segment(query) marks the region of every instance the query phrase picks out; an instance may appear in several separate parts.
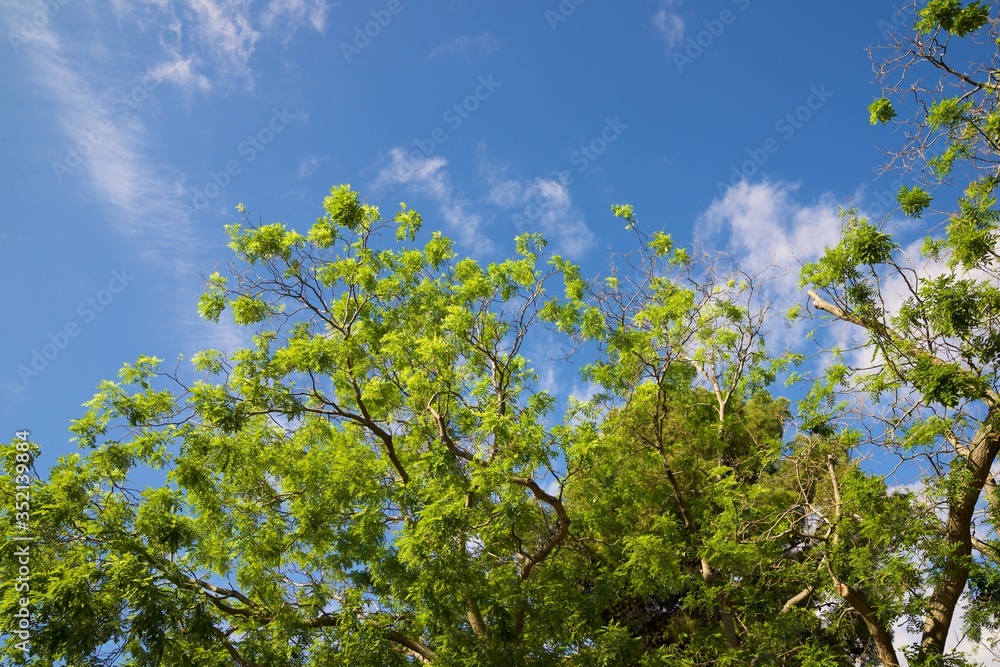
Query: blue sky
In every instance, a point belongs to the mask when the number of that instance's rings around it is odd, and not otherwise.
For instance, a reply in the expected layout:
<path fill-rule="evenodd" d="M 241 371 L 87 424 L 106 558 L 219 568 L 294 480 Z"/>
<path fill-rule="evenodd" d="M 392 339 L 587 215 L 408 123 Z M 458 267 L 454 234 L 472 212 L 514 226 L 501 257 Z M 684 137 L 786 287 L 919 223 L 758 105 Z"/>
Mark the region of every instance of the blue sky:
<path fill-rule="evenodd" d="M 580 262 L 589 275 L 605 267 L 607 247 L 623 239 L 622 226 L 609 213 L 610 203 L 632 202 L 645 229 L 664 227 L 684 244 L 699 236 L 751 263 L 812 258 L 837 235 L 836 207 L 849 201 L 871 208 L 899 186 L 875 178 L 894 135 L 868 125 L 866 106 L 877 95 L 865 46 L 881 41 L 899 8 L 890 2 L 765 3 L 760 0 L 539 1 L 385 0 L 334 3 L 315 0 L 10 0 L 1 5 L 0 85 L 5 101 L 0 133 L 5 206 L 0 225 L 0 263 L 8 325 L 1 329 L 0 420 L 9 437 L 24 427 L 46 448 L 42 463 L 70 450 L 68 427 L 99 382 L 142 353 L 171 360 L 209 346 L 232 350 L 242 339 L 234 326 L 204 324 L 195 314 L 202 278 L 230 258 L 222 225 L 238 219 L 233 206 L 242 201 L 256 216 L 306 229 L 331 186 L 348 181 L 389 214 L 403 200 L 460 243 L 460 250 L 486 261 L 511 252 L 515 233 L 528 230 L 545 232 L 554 250 Z M 788 282 L 784 297 L 805 302 Z"/>
<path fill-rule="evenodd" d="M 0 271 L 7 324 L 0 329 L 0 439 L 26 427 L 43 447 L 40 469 L 74 448 L 67 427 L 102 379 L 114 378 L 122 363 L 147 353 L 170 361 L 210 346 L 231 351 L 245 342 L 245 331 L 198 320 L 196 306 L 203 278 L 230 258 L 222 225 L 236 221 L 239 201 L 266 222 L 281 221 L 303 230 L 317 217 L 330 186 L 349 182 L 390 215 L 403 200 L 423 214 L 426 226 L 454 236 L 461 251 L 487 261 L 510 254 L 515 233 L 538 230 L 591 276 L 606 267 L 607 247 L 629 242 L 608 206 L 632 202 L 645 230 L 664 227 L 684 245 L 696 238 L 729 251 L 752 269 L 774 262 L 792 269 L 838 239 L 837 207 L 851 202 L 879 219 L 899 186 L 899 174 L 877 175 L 897 138 L 890 129 L 870 127 L 866 107 L 878 95 L 866 47 L 884 41 L 889 28 L 906 22 L 894 1 L 765 3 L 761 0 L 547 0 L 474 3 L 462 0 L 6 0 L 0 4 L 0 91 L 5 99 L 0 134 L 4 210 L 0 222 Z M 570 373 L 541 368 L 543 384 L 559 393 L 587 391 Z M 770 283 L 778 307 L 806 303 L 792 276 Z M 527 350 L 539 364 L 546 350 Z"/>

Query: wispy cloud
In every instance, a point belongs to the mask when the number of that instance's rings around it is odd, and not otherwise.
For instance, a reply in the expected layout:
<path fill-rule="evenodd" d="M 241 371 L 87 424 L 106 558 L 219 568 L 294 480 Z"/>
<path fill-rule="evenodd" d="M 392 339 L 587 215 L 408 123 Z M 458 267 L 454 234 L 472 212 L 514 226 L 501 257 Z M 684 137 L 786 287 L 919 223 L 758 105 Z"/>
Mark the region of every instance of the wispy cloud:
<path fill-rule="evenodd" d="M 299 161 L 298 175 L 301 179 L 309 176 L 318 171 L 319 166 L 328 158 L 311 155 Z"/>
<path fill-rule="evenodd" d="M 511 175 L 509 166 L 488 156 L 486 144 L 482 143 L 478 148 L 478 169 L 481 176 L 490 187 L 486 202 L 500 209 L 517 233 L 530 232 L 539 232 L 544 235 L 553 251 L 570 259 L 580 259 L 594 245 L 594 236 L 587 224 L 584 214 L 573 202 L 570 187 L 574 176 L 568 172 L 528 179 L 521 179 Z"/>
<path fill-rule="evenodd" d="M 163 289 L 162 307 L 169 312 L 192 347 L 221 343 L 227 345 L 236 340 L 230 327 L 206 329 L 196 316 L 197 288 L 191 287 L 201 263 L 195 251 L 201 246 L 197 230 L 181 206 L 186 200 L 182 174 L 149 158 L 158 153 L 155 136 L 142 120 L 142 108 L 162 94 L 161 83 L 189 76 L 193 86 L 205 86 L 184 62 L 153 66 L 145 70 L 125 66 L 107 67 L 107 58 L 75 38 L 93 26 L 77 26 L 60 31 L 54 22 L 42 29 L 21 55 L 23 66 L 48 102 L 55 130 L 66 138 L 67 154 L 76 151 L 78 158 L 58 160 L 54 164 L 70 164 L 55 173 L 63 186 L 80 190 L 79 198 L 99 204 L 106 211 L 104 217 L 145 267 L 139 281 L 152 272 Z"/>
<path fill-rule="evenodd" d="M 324 0 L 270 0 L 261 17 L 261 25 L 266 29 L 282 26 L 289 32 L 293 32 L 301 26 L 307 23 L 316 31 L 322 33 L 325 29 L 330 5 Z"/>
<path fill-rule="evenodd" d="M 674 49 L 683 42 L 685 35 L 685 22 L 682 16 L 677 11 L 682 4 L 682 0 L 660 0 L 658 8 L 652 17 L 651 22 L 658 35 L 664 40 L 669 49 Z"/>
<path fill-rule="evenodd" d="M 176 235 L 183 233 L 186 222 L 175 198 L 177 184 L 165 178 L 150 166 L 144 156 L 147 150 L 145 129 L 134 113 L 122 117 L 101 101 L 104 96 L 94 86 L 101 87 L 86 69 L 69 56 L 59 38 L 50 31 L 46 40 L 36 45 L 27 56 L 36 80 L 53 99 L 56 120 L 69 141 L 74 144 L 86 140 L 90 150 L 77 169 L 79 174 L 90 183 L 99 201 L 106 202 L 117 214 L 114 218 L 120 231 L 131 236 L 147 234 L 162 239 L 167 248 L 177 241 Z M 114 128 L 110 133 L 101 129 L 110 125 Z M 171 225 L 163 225 L 165 217 L 171 221 Z"/>
<path fill-rule="evenodd" d="M 438 204 L 441 215 L 451 230 L 464 245 L 474 247 L 481 253 L 493 252 L 493 244 L 482 230 L 483 222 L 482 217 L 473 211 L 472 202 L 454 190 L 447 168 L 447 160 L 439 156 L 424 157 L 418 154 L 408 155 L 403 148 L 393 148 L 389 155 L 390 161 L 380 172 L 375 182 L 376 186 L 390 186 L 403 185 L 408 186 L 430 197 Z"/>
<path fill-rule="evenodd" d="M 196 72 L 192 58 L 183 59 L 179 58 L 171 61 L 164 61 L 150 68 L 147 75 L 158 83 L 166 81 L 186 90 L 195 90 L 206 93 L 211 89 L 211 83 L 205 75 Z"/>
<path fill-rule="evenodd" d="M 517 232 L 540 231 L 550 243 L 555 252 L 572 259 L 580 259 L 593 245 L 594 237 L 587 225 L 583 214 L 573 203 L 568 185 L 555 178 L 538 177 L 531 181 L 504 180 L 493 184 L 488 197 L 489 202 L 503 209 L 517 228 Z"/>
<path fill-rule="evenodd" d="M 188 0 L 195 17 L 193 28 L 199 39 L 200 47 L 211 54 L 222 75 L 234 76 L 244 81 L 248 88 L 253 88 L 253 76 L 248 62 L 261 35 L 253 26 L 249 14 L 249 2 L 237 0 Z"/>
<path fill-rule="evenodd" d="M 462 35 L 440 45 L 431 50 L 427 57 L 430 59 L 443 56 L 450 57 L 468 58 L 492 54 L 500 48 L 501 44 L 493 34 L 486 32 L 476 36 Z"/>
<path fill-rule="evenodd" d="M 179 87 L 184 91 L 207 93 L 209 89 L 254 88 L 255 76 L 252 59 L 258 44 L 267 39 L 289 40 L 300 28 L 310 28 L 318 32 L 325 30 L 331 3 L 327 0 L 269 0 L 259 12 L 253 0 L 141 0 L 133 2 L 113 0 L 110 6 L 120 22 L 131 22 L 140 32 L 156 35 L 162 51 L 158 63 L 149 68 L 154 75 Z"/>

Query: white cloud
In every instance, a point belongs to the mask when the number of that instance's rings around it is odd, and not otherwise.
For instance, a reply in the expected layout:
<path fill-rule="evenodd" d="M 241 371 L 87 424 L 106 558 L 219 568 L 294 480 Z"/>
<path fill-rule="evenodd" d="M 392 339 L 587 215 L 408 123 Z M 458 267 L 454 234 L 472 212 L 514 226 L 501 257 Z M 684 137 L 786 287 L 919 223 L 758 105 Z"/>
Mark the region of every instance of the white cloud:
<path fill-rule="evenodd" d="M 163 69 L 158 80 L 150 70 L 145 77 L 94 67 L 85 47 L 68 38 L 81 30 L 75 25 L 69 33 L 58 32 L 54 21 L 38 32 L 22 55 L 25 68 L 42 93 L 48 97 L 56 131 L 63 134 L 66 147 L 52 160 L 63 186 L 81 190 L 79 198 L 103 206 L 108 221 L 126 242 L 147 274 L 157 277 L 164 292 L 163 307 L 171 312 L 179 330 L 198 342 L 233 341 L 233 333 L 216 327 L 209 330 L 194 315 L 198 289 L 191 284 L 199 265 L 191 250 L 200 247 L 196 230 L 183 210 L 184 191 L 179 174 L 157 167 L 148 157 L 156 150 L 141 119 L 143 107 L 159 94 L 157 86 L 171 75 Z M 65 158 L 73 150 L 79 155 L 78 160 Z"/>
<path fill-rule="evenodd" d="M 431 197 L 438 205 L 443 218 L 462 244 L 475 247 L 481 254 L 493 251 L 493 244 L 482 231 L 482 216 L 471 211 L 472 205 L 469 200 L 454 191 L 447 168 L 447 160 L 439 156 L 425 157 L 417 154 L 409 155 L 401 148 L 395 148 L 390 151 L 390 163 L 381 170 L 375 182 L 375 186 L 390 185 L 404 185 L 409 186 Z"/>
<path fill-rule="evenodd" d="M 258 31 L 254 29 L 248 14 L 248 2 L 239 0 L 188 0 L 191 9 L 195 15 L 194 31 L 200 38 L 200 47 L 210 53 L 220 68 L 223 75 L 231 75 L 245 80 L 248 87 L 253 88 L 253 77 L 249 65 L 250 58 L 261 35 Z"/>
<path fill-rule="evenodd" d="M 794 200 L 796 185 L 765 182 L 753 184 L 744 181 L 727 189 L 723 197 L 714 201 L 698 221 L 699 234 L 726 250 L 747 269 L 754 273 L 763 271 L 770 278 L 765 291 L 778 311 L 808 302 L 804 288 L 797 285 L 801 264 L 817 260 L 826 248 L 837 244 L 840 238 L 842 223 L 833 195 L 825 195 L 813 204 L 802 204 Z M 883 272 L 879 279 L 879 292 L 883 309 L 890 316 L 898 312 L 905 300 L 912 297 L 913 279 L 929 280 L 951 272 L 945 261 L 923 258 L 921 251 L 922 239 L 915 239 L 898 249 L 904 265 L 912 268 L 912 272 Z M 845 325 L 832 332 L 853 348 L 846 359 L 861 366 L 871 364 L 873 352 L 862 329 L 852 325 Z M 980 272 L 962 272 L 962 277 L 988 281 L 989 277 Z M 797 328 L 786 331 L 784 342 L 791 342 L 799 332 Z M 886 227 L 897 226 L 900 233 L 911 231 L 890 219 Z M 876 208 L 870 197 L 860 210 Z M 937 353 L 945 357 L 949 353 L 943 349 Z"/>
<path fill-rule="evenodd" d="M 300 161 L 298 169 L 298 177 L 303 178 L 309 176 L 318 171 L 320 164 L 328 158 L 311 155 Z"/>
<path fill-rule="evenodd" d="M 674 49 L 683 42 L 685 35 L 685 20 L 675 11 L 682 4 L 680 0 L 661 0 L 657 11 L 652 18 L 652 24 L 659 35 L 665 42 L 669 49 Z"/>
<path fill-rule="evenodd" d="M 280 24 L 284 25 L 287 30 L 291 31 L 308 22 L 314 30 L 321 33 L 325 30 L 329 6 L 325 0 L 270 0 L 261 17 L 261 23 L 264 28 L 270 29 Z"/>
<path fill-rule="evenodd" d="M 433 49 L 428 55 L 428 59 L 440 56 L 448 56 L 464 58 L 475 56 L 488 55 L 497 51 L 501 45 L 498 39 L 490 33 L 486 32 L 473 37 L 468 35 L 459 36 Z"/>
<path fill-rule="evenodd" d="M 118 229 L 130 235 L 149 233 L 173 242 L 186 223 L 171 192 L 176 189 L 175 184 L 165 179 L 148 165 L 144 157 L 147 148 L 145 130 L 133 110 L 124 116 L 118 106 L 109 107 L 100 101 L 88 72 L 66 55 L 55 33 L 49 35 L 51 47 L 33 49 L 30 56 L 35 78 L 54 100 L 56 120 L 67 137 L 69 148 L 81 155 L 79 163 L 64 158 L 55 162 L 61 165 L 58 176 L 65 181 L 81 177 L 90 181 L 99 201 L 108 202 L 118 213 Z M 126 98 L 133 105 L 141 105 L 145 96 L 154 94 L 154 81 L 145 85 L 136 84 Z M 161 229 L 164 215 L 169 216 L 173 224 Z M 114 128 L 111 132 L 102 131 L 101 126 Z M 65 167 L 68 173 L 60 171 Z"/>
<path fill-rule="evenodd" d="M 587 225 L 583 214 L 574 206 L 568 186 L 556 179 L 539 177 L 529 182 L 510 180 L 495 182 L 488 196 L 489 202 L 505 210 L 520 232 L 541 232 L 550 243 L 554 251 L 571 259 L 578 259 L 593 246 L 594 237 Z"/>
<path fill-rule="evenodd" d="M 551 177 L 537 177 L 528 181 L 512 177 L 506 164 L 488 157 L 485 142 L 478 146 L 478 172 L 490 187 L 486 200 L 490 204 L 499 208 L 503 217 L 515 227 L 515 233 L 538 232 L 543 234 L 553 251 L 570 259 L 580 259 L 593 245 L 595 237 L 587 225 L 583 213 L 574 205 L 569 186 L 572 182 L 572 176 L 566 171 Z"/>
<path fill-rule="evenodd" d="M 965 615 L 968 605 L 963 601 L 957 606 L 946 642 L 946 651 L 962 653 L 966 659 L 971 659 L 975 664 L 988 665 L 998 664 L 1000 657 L 997 652 L 990 648 L 990 644 L 997 642 L 1000 638 L 986 630 L 981 643 L 975 643 L 969 640 L 966 633 L 962 630 L 965 620 Z M 909 663 L 902 652 L 902 648 L 921 641 L 921 632 L 912 632 L 905 627 L 905 621 L 899 621 L 893 629 L 893 642 L 902 667 L 908 667 Z"/>
<path fill-rule="evenodd" d="M 148 76 L 158 83 L 166 81 L 186 90 L 197 90 L 206 94 L 211 88 L 211 83 L 205 75 L 195 72 L 191 58 L 185 59 L 178 58 L 171 61 L 164 61 L 153 67 L 148 72 Z"/>
<path fill-rule="evenodd" d="M 800 265 L 818 259 L 826 247 L 839 242 L 841 223 L 833 197 L 827 194 L 812 204 L 802 204 L 794 199 L 797 186 L 792 184 L 764 182 L 753 184 L 744 181 L 728 188 L 723 196 L 715 200 L 696 222 L 696 234 L 711 247 L 726 251 L 748 274 L 756 276 L 761 290 L 759 296 L 768 303 L 772 321 L 767 336 L 768 344 L 798 350 L 816 351 L 812 342 L 807 342 L 806 333 L 816 324 L 807 320 L 783 324 L 783 314 L 793 307 L 806 305 L 808 299 L 804 288 L 798 287 Z M 843 341 L 845 345 L 860 345 L 864 340 L 863 332 L 851 325 L 837 324 L 828 334 Z"/>
<path fill-rule="evenodd" d="M 256 11 L 254 0 L 137 0 L 133 2 L 112 1 L 111 9 L 119 21 L 131 21 L 140 32 L 156 35 L 163 53 L 150 71 L 188 92 L 230 87 L 235 83 L 246 89 L 254 88 L 255 75 L 251 62 L 258 43 L 269 38 L 287 41 L 300 28 L 309 27 L 318 32 L 324 32 L 331 3 L 326 0 L 269 0 L 261 11 Z"/>
<path fill-rule="evenodd" d="M 788 296 L 798 291 L 796 284 L 800 264 L 817 259 L 826 247 L 834 245 L 839 241 L 841 222 L 832 196 L 824 196 L 815 204 L 803 205 L 793 200 L 797 185 L 763 182 L 754 185 L 744 181 L 728 188 L 722 199 L 716 199 L 699 219 L 697 228 L 700 235 L 722 242 L 729 253 L 751 271 L 764 271 L 771 267 L 782 267 L 788 270 L 787 275 L 779 280 L 781 291 Z"/>

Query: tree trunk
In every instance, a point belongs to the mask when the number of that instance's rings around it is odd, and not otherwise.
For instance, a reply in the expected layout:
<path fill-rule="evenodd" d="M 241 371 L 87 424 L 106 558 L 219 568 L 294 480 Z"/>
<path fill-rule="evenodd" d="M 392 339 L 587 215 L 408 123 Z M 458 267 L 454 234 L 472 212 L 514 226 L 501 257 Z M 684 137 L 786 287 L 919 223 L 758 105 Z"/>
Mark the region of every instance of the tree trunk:
<path fill-rule="evenodd" d="M 943 654 L 948 634 L 957 604 L 964 590 L 969 574 L 972 549 L 971 521 L 977 504 L 1000 446 L 1000 440 L 991 425 L 994 412 L 992 408 L 974 439 L 964 465 L 958 470 L 953 470 L 951 474 L 967 474 L 969 479 L 963 484 L 963 490 L 954 497 L 949 499 L 944 538 L 952 551 L 945 557 L 939 580 L 929 601 L 920 648 L 920 658 Z"/>

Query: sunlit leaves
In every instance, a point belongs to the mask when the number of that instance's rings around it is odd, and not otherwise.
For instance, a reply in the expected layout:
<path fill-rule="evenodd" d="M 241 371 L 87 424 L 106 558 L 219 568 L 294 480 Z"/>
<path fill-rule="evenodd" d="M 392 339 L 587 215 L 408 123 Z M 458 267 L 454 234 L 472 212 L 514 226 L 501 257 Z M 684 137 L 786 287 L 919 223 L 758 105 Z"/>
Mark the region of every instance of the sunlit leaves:
<path fill-rule="evenodd" d="M 301 235 L 287 229 L 286 225 L 279 223 L 273 223 L 252 229 L 248 229 L 238 224 L 227 225 L 226 229 L 230 239 L 230 246 L 239 257 L 250 264 L 277 258 L 288 261 L 294 248 L 301 246 L 305 240 Z"/>
<path fill-rule="evenodd" d="M 897 114 L 892 105 L 891 101 L 885 98 L 880 98 L 871 103 L 868 108 L 870 115 L 870 123 L 873 125 L 880 123 L 884 124 L 892 120 Z"/>
<path fill-rule="evenodd" d="M 926 6 L 920 10 L 916 28 L 920 33 L 930 33 L 939 27 L 958 37 L 962 37 L 984 26 L 989 18 L 989 7 L 978 0 L 963 6 L 959 0 L 930 0 Z"/>
<path fill-rule="evenodd" d="M 395 219 L 398 225 L 396 236 L 396 241 L 403 241 L 407 239 L 411 242 L 415 240 L 416 233 L 421 229 L 423 221 L 419 213 L 411 209 L 408 209 L 405 203 L 400 203 L 400 210 L 397 214 Z"/>
<path fill-rule="evenodd" d="M 906 215 L 916 218 L 920 218 L 923 212 L 930 204 L 932 199 L 928 193 L 922 188 L 918 186 L 909 187 L 903 186 L 897 194 L 897 201 Z"/>
<path fill-rule="evenodd" d="M 934 103 L 928 111 L 926 120 L 931 129 L 952 128 L 966 119 L 966 115 L 971 106 L 971 102 L 963 101 L 958 97 L 940 99 Z"/>
<path fill-rule="evenodd" d="M 366 210 L 360 202 L 358 192 L 351 190 L 350 185 L 342 185 L 333 188 L 330 195 L 324 199 L 323 205 L 332 223 L 353 232 L 366 222 Z"/>
<path fill-rule="evenodd" d="M 239 295 L 236 299 L 230 302 L 230 307 L 233 317 L 234 322 L 238 325 L 256 324 L 262 321 L 271 313 L 271 309 L 267 303 L 261 299 L 252 297 L 247 295 Z"/>
<path fill-rule="evenodd" d="M 214 272 L 209 278 L 207 291 L 201 295 L 198 305 L 199 314 L 208 321 L 217 322 L 222 312 L 225 308 L 226 302 L 225 290 L 227 282 L 226 278 L 217 272 Z"/>
<path fill-rule="evenodd" d="M 628 224 L 625 229 L 630 229 L 635 224 L 634 211 L 632 204 L 625 204 L 623 205 L 612 205 L 611 210 L 614 216 L 625 220 Z"/>
<path fill-rule="evenodd" d="M 919 356 L 908 378 L 915 388 L 924 395 L 925 400 L 954 408 L 962 398 L 981 398 L 983 388 L 980 380 L 971 376 L 967 371 L 957 364 L 939 362 L 925 354 Z"/>

